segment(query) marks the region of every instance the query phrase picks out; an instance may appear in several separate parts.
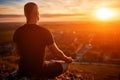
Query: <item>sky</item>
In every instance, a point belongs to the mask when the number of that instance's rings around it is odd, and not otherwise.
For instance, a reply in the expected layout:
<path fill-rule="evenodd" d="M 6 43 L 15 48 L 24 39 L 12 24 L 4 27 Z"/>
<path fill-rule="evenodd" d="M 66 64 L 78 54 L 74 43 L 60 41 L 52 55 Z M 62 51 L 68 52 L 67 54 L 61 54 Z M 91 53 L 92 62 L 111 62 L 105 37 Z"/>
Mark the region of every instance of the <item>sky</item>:
<path fill-rule="evenodd" d="M 13 20 L 13 22 L 16 18 L 19 21 L 26 20 L 20 15 L 24 15 L 23 9 L 25 4 L 28 2 L 35 2 L 39 7 L 39 8 L 40 15 L 47 14 L 45 15 L 49 15 L 50 19 L 51 17 L 50 18 L 51 14 L 53 16 L 56 14 L 60 14 L 58 15 L 65 14 L 80 14 L 79 17 L 79 19 L 84 20 L 92 18 L 95 14 L 94 13 L 96 9 L 103 7 L 107 7 L 112 9 L 116 11 L 116 13 L 119 13 L 118 15 L 120 15 L 120 4 L 120 0 L 0 0 L 0 22 L 3 21 L 1 22 Z M 64 17 L 65 19 L 65 16 L 61 17 L 60 15 L 59 17 L 55 17 L 51 18 L 54 20 L 58 20 L 58 21 L 62 19 Z M 67 15 L 66 20 L 72 19 L 73 20 L 79 20 L 75 17 L 70 17 L 72 16 L 68 17 Z M 43 21 L 50 20 L 47 17 L 42 18 Z M 19 15 L 21 16 L 18 16 Z"/>

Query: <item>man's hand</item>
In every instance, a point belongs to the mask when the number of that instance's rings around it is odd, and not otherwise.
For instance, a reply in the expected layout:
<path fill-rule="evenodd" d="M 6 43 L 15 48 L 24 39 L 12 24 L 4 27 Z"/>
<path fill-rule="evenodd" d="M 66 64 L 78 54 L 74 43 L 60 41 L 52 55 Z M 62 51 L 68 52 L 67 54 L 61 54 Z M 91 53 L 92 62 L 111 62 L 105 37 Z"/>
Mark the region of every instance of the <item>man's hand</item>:
<path fill-rule="evenodd" d="M 65 62 L 68 63 L 72 63 L 72 61 L 73 61 L 71 57 L 66 57 Z"/>

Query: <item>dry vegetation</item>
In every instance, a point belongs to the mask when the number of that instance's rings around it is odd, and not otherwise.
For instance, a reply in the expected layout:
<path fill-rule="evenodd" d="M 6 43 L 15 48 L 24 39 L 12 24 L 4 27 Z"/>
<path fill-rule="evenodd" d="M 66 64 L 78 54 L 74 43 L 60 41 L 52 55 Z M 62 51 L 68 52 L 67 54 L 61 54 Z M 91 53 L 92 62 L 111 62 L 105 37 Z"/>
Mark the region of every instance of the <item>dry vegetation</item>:
<path fill-rule="evenodd" d="M 73 64 L 72 64 L 70 68 L 71 71 L 79 70 L 77 71 L 81 70 L 83 70 L 81 71 L 85 73 L 83 74 L 88 73 L 88 77 L 91 73 L 91 77 L 94 76 L 94 79 L 97 80 L 119 80 L 120 74 L 120 68 L 119 70 L 120 66 L 114 66 L 100 65 L 95 65 L 91 64 L 87 65 Z"/>

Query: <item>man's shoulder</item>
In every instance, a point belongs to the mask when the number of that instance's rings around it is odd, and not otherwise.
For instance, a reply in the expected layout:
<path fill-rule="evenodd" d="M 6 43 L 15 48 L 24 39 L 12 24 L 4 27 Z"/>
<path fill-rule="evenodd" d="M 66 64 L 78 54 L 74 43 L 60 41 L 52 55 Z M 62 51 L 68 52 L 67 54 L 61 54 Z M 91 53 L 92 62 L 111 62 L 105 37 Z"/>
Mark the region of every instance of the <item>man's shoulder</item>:
<path fill-rule="evenodd" d="M 16 30 L 27 29 L 38 29 L 39 30 L 40 29 L 48 31 L 48 29 L 38 25 L 34 24 L 25 24 L 21 26 Z"/>
<path fill-rule="evenodd" d="M 20 26 L 16 29 L 16 32 L 20 30 L 25 28 L 25 24 Z"/>
<path fill-rule="evenodd" d="M 38 30 L 43 31 L 47 33 L 51 33 L 48 29 L 43 26 L 37 25 L 36 26 L 38 27 L 36 27 Z"/>
<path fill-rule="evenodd" d="M 51 33 L 48 29 L 44 27 L 39 25 L 34 25 L 36 24 L 32 25 L 34 24 L 29 25 L 31 24 L 25 24 L 21 26 L 17 29 L 16 28 L 16 32 L 23 31 L 24 30 L 25 31 L 29 29 L 29 30 L 38 31 L 46 33 Z"/>

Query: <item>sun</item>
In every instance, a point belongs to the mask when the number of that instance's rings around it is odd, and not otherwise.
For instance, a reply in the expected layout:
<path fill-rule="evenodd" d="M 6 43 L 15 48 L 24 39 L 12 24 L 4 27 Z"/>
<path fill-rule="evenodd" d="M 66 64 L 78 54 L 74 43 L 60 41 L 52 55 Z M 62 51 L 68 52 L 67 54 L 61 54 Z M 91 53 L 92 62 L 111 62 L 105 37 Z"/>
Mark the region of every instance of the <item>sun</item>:
<path fill-rule="evenodd" d="M 112 9 L 106 8 L 101 8 L 97 10 L 96 11 L 96 17 L 101 20 L 106 20 L 112 18 L 114 15 L 114 11 L 110 10 Z"/>

